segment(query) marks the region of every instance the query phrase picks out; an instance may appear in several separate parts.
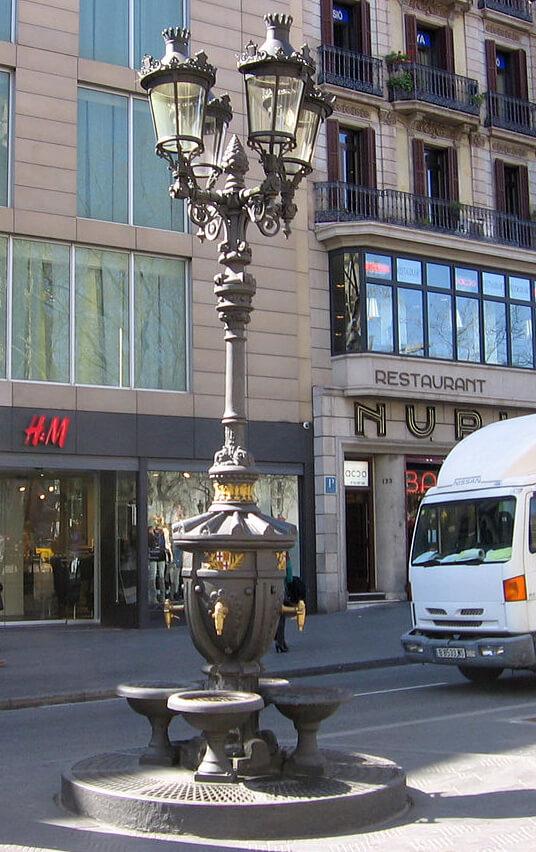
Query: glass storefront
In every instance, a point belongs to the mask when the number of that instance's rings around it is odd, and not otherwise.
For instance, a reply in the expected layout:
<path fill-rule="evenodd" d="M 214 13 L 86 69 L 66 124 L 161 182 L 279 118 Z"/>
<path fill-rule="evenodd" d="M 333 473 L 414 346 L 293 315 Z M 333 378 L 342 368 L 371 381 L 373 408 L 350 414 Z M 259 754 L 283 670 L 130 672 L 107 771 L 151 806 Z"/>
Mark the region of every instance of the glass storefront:
<path fill-rule="evenodd" d="M 7 473 L 0 475 L 0 581 L 2 585 L 3 608 L 0 612 L 0 619 L 6 622 L 46 620 L 89 620 L 95 618 L 95 548 L 97 517 L 96 499 L 97 493 L 95 474 L 33 472 Z"/>
<path fill-rule="evenodd" d="M 148 471 L 148 531 L 149 557 L 148 568 L 149 576 L 148 597 L 150 606 L 157 606 L 167 595 L 178 600 L 182 594 L 182 573 L 183 555 L 179 548 L 173 546 L 171 525 L 182 518 L 190 517 L 207 511 L 213 499 L 213 485 L 207 473 L 184 471 Z M 255 486 L 257 502 L 261 511 L 274 517 L 286 520 L 295 525 L 299 526 L 298 476 L 265 474 L 260 476 Z M 294 576 L 300 576 L 300 560 L 299 541 L 289 554 Z"/>

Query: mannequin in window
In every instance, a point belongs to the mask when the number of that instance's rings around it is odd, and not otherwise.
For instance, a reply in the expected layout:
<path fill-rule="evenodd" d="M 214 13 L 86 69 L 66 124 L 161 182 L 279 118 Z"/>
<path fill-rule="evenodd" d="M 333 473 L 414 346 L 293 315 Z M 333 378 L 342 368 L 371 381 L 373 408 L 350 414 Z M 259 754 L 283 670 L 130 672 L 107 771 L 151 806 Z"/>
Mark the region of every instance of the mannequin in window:
<path fill-rule="evenodd" d="M 148 589 L 148 595 L 149 603 L 153 605 L 164 601 L 165 585 L 166 562 L 171 561 L 171 550 L 169 532 L 165 526 L 162 516 L 155 516 L 153 525 L 148 527 L 149 568 Z"/>

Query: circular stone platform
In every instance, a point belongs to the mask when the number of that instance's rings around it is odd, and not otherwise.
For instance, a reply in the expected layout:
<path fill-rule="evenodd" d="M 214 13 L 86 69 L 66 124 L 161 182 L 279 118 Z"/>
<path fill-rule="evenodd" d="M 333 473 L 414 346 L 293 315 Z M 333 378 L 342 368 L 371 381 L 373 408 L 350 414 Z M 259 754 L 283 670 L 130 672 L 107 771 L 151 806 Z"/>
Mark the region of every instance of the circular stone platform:
<path fill-rule="evenodd" d="M 330 750 L 321 751 L 328 763 L 324 777 L 268 777 L 242 780 L 237 783 L 210 783 L 193 781 L 193 772 L 178 768 L 139 766 L 139 750 L 100 755 L 82 760 L 62 776 L 61 803 L 70 811 L 123 829 L 174 834 L 189 834 L 201 837 L 231 839 L 318 837 L 351 832 L 394 818 L 404 811 L 408 803 L 405 774 L 397 765 L 381 758 Z"/>

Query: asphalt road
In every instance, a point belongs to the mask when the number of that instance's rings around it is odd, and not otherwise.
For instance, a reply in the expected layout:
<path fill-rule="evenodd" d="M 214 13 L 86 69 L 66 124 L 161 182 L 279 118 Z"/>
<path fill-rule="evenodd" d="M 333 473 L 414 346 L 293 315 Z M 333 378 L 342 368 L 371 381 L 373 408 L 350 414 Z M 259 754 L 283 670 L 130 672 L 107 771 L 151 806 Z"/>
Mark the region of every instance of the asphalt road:
<path fill-rule="evenodd" d="M 492 688 L 483 689 L 466 682 L 455 668 L 408 666 L 299 680 L 299 684 L 348 686 L 355 697 L 322 726 L 321 745 L 348 748 L 393 759 L 406 768 L 413 805 L 400 822 L 358 835 L 318 840 L 229 843 L 123 835 L 63 813 L 54 802 L 62 769 L 90 754 L 143 744 L 147 739 L 146 723 L 119 700 L 1 712 L 0 717 L 0 849 L 5 850 L 51 849 L 72 852 L 92 850 L 131 850 L 140 852 L 239 849 L 309 852 L 355 852 L 372 849 L 420 852 L 439 850 L 535 850 L 536 842 L 536 675 L 503 676 Z M 294 741 L 293 726 L 271 706 L 263 715 L 263 724 L 274 729 L 281 740 Z M 172 735 L 181 738 L 192 734 L 185 723 L 176 718 Z"/>

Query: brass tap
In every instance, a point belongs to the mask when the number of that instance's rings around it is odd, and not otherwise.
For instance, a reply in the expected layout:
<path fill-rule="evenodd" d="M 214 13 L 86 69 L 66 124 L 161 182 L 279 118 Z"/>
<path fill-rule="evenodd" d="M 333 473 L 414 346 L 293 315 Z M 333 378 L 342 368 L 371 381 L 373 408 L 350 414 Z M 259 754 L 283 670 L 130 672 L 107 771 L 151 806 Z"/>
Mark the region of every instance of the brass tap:
<path fill-rule="evenodd" d="M 299 600 L 296 606 L 290 606 L 282 605 L 280 610 L 281 614 L 288 614 L 296 616 L 296 622 L 299 631 L 303 631 L 306 619 L 306 606 L 304 600 Z"/>
<path fill-rule="evenodd" d="M 175 613 L 184 613 L 185 608 L 185 604 L 173 604 L 170 599 L 166 598 L 163 605 L 163 611 L 165 624 L 168 630 L 171 628 L 173 619 L 180 620 L 180 616 Z"/>
<path fill-rule="evenodd" d="M 214 607 L 214 611 L 210 614 L 214 621 L 216 633 L 220 637 L 223 633 L 224 623 L 227 616 L 229 612 L 228 608 L 224 602 L 218 599 Z"/>

